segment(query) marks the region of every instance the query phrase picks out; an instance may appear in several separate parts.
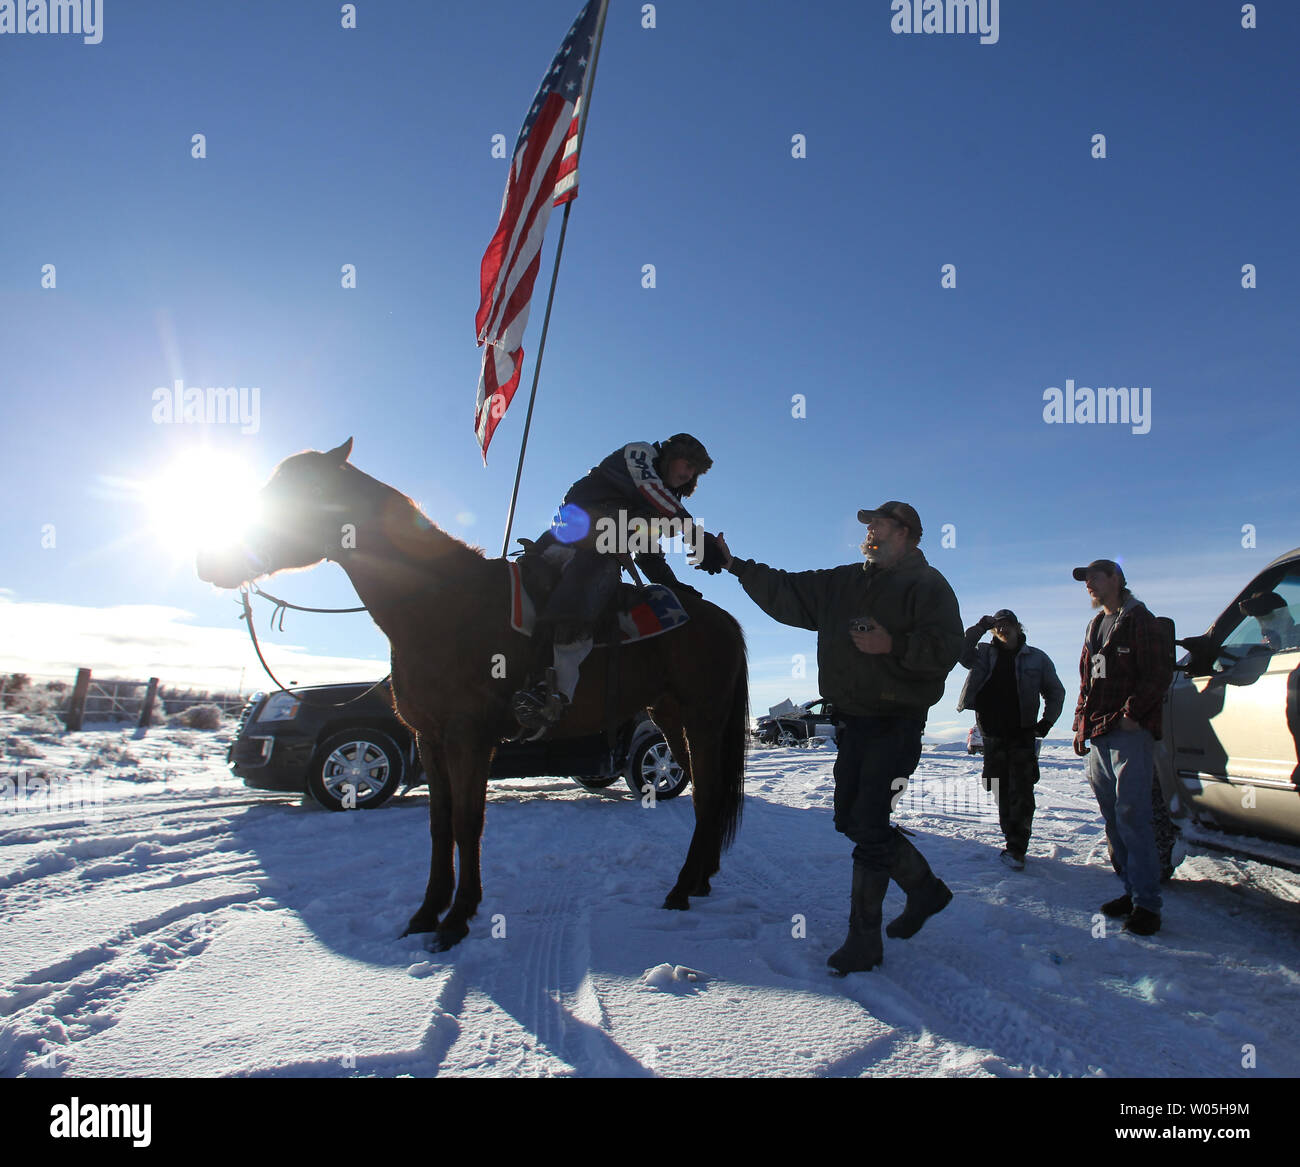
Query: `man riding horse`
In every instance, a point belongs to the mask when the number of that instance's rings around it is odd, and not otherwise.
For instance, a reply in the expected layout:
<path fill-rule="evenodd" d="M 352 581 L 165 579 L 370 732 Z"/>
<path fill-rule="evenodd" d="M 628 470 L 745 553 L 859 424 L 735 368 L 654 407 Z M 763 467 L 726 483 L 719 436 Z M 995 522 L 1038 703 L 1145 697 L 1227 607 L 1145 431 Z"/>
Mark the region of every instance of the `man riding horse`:
<path fill-rule="evenodd" d="M 721 558 L 711 537 L 695 529 L 694 521 L 680 500 L 691 496 L 700 478 L 713 464 L 703 444 L 689 434 L 679 433 L 661 443 L 633 442 L 615 451 L 569 488 L 550 528 L 533 547 L 561 575 L 538 622 L 539 660 L 544 660 L 544 639 L 552 637 L 554 666 L 538 685 L 516 692 L 512 708 L 523 727 L 540 731 L 558 722 L 573 698 L 578 683 L 580 666 L 592 649 L 595 626 L 608 607 L 620 580 L 620 561 L 633 558 L 649 581 L 675 588 L 681 587 L 659 546 L 660 535 L 680 535 L 703 556 L 699 565 L 714 575 L 721 570 Z"/>

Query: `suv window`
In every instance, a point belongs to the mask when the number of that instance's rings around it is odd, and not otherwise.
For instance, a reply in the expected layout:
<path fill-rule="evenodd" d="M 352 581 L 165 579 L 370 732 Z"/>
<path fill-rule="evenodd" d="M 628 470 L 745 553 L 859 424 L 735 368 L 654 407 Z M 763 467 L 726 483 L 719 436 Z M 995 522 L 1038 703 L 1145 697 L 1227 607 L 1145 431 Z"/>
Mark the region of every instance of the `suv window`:
<path fill-rule="evenodd" d="M 1283 576 L 1270 584 L 1267 579 L 1260 581 L 1260 586 L 1252 588 L 1249 596 L 1236 606 L 1242 617 L 1223 641 L 1224 648 L 1262 646 L 1274 652 L 1300 649 L 1300 565 L 1289 567 Z"/>

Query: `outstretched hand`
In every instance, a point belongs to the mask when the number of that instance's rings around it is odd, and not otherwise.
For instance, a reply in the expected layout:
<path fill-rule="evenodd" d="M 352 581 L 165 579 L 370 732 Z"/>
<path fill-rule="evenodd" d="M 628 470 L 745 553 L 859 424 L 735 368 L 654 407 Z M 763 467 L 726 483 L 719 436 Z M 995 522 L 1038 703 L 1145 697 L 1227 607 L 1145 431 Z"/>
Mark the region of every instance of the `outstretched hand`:
<path fill-rule="evenodd" d="M 703 538 L 703 551 L 700 559 L 694 566 L 710 574 L 717 574 L 730 567 L 733 558 L 722 536 L 722 531 L 716 536 L 706 533 Z"/>

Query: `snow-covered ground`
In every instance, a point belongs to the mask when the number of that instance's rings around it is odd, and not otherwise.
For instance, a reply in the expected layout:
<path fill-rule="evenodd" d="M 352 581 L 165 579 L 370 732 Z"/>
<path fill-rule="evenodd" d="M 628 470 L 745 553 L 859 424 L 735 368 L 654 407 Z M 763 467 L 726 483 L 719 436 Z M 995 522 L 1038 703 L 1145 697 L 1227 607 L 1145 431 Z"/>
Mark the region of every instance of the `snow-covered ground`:
<path fill-rule="evenodd" d="M 414 793 L 373 812 L 329 814 L 291 798 L 248 791 L 224 769 L 225 732 L 110 729 L 71 735 L 33 732 L 28 718 L 1 714 L 0 779 L 97 780 L 102 802 L 37 812 L 39 785 L 0 817 L 0 1074 L 8 1076 L 416 1075 L 637 1076 L 1300 1076 L 1300 875 L 1194 846 L 1166 895 L 1163 931 L 1147 940 L 1095 925 L 1097 905 L 1119 892 L 1081 762 L 1062 744 L 1045 748 L 1030 864 L 1022 874 L 1002 867 L 994 802 L 978 786 L 979 761 L 949 747 L 929 748 L 896 813 L 956 897 L 911 941 L 887 940 L 882 968 L 842 979 L 830 976 L 824 960 L 844 938 L 851 847 L 831 827 L 831 749 L 754 749 L 749 759 L 744 823 L 709 897 L 682 914 L 658 907 L 683 860 L 693 820 L 690 794 L 646 809 L 621 783 L 595 795 L 564 779 L 510 780 L 491 785 L 483 850 L 485 898 L 468 940 L 446 955 L 397 936 L 422 896 L 428 862 L 427 797 Z M 896 887 L 885 904 L 887 920 L 902 906 Z"/>

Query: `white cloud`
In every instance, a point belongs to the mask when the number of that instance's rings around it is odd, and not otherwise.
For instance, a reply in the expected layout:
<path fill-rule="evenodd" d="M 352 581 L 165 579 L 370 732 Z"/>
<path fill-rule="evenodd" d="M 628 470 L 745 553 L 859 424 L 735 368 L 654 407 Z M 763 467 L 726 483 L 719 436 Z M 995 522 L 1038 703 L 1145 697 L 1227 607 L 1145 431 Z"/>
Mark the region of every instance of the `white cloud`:
<path fill-rule="evenodd" d="M 183 609 L 157 605 L 122 605 L 102 607 L 13 601 L 10 594 L 0 594 L 0 671 L 70 679 L 81 666 L 100 676 L 135 679 L 157 676 L 167 685 L 234 691 L 271 687 L 243 627 L 217 628 L 192 625 L 193 615 Z M 389 671 L 389 661 L 314 655 L 295 645 L 262 643 L 263 650 L 272 669 L 285 685 L 379 679 Z"/>

